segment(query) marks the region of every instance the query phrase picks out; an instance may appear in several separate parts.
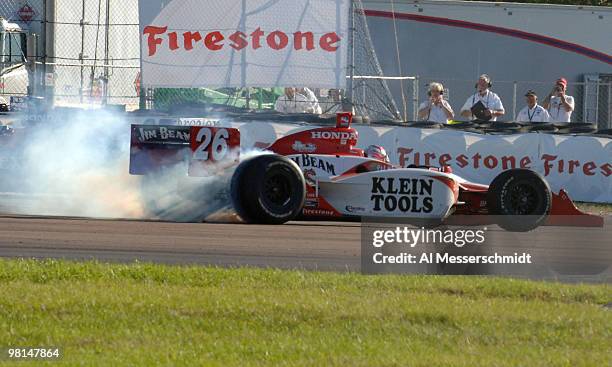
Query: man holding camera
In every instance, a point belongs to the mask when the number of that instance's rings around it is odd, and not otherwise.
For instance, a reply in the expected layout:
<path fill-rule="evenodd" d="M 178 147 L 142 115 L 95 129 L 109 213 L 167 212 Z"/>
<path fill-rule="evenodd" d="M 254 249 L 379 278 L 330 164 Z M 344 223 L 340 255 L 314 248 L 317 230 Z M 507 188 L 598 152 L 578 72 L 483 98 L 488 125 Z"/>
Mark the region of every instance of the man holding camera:
<path fill-rule="evenodd" d="M 418 116 L 420 120 L 432 121 L 444 124 L 447 124 L 449 120 L 454 117 L 454 112 L 451 106 L 443 97 L 444 91 L 444 86 L 440 83 L 434 82 L 429 85 L 428 100 L 423 102 L 419 107 Z"/>
<path fill-rule="evenodd" d="M 565 94 L 567 89 L 567 80 L 564 78 L 559 78 L 556 82 L 551 92 L 543 102 L 543 107 L 548 110 L 551 122 L 569 123 L 571 119 L 571 115 L 575 105 L 573 97 Z"/>

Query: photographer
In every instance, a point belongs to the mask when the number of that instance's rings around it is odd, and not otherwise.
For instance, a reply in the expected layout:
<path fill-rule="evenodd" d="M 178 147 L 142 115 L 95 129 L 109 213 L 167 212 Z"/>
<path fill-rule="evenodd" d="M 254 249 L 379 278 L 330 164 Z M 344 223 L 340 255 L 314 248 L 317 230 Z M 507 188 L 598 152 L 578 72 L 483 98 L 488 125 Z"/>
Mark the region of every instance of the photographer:
<path fill-rule="evenodd" d="M 438 122 L 446 125 L 454 116 L 454 111 L 448 102 L 444 98 L 444 89 L 441 83 L 435 82 L 430 84 L 428 93 L 429 99 L 425 101 L 419 106 L 418 117 L 422 120 Z"/>
<path fill-rule="evenodd" d="M 543 102 L 543 107 L 548 110 L 550 117 L 550 121 L 553 122 L 569 123 L 571 119 L 571 115 L 575 105 L 573 97 L 565 94 L 567 89 L 567 81 L 565 78 L 561 78 L 556 81 L 555 85 L 550 93 Z"/>

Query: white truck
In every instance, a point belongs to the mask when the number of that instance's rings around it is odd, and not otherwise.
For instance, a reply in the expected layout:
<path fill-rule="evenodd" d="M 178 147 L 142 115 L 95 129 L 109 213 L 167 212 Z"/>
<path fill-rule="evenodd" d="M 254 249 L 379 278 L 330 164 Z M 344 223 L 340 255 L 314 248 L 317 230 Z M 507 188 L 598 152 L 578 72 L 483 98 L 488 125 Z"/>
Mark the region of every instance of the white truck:
<path fill-rule="evenodd" d="M 10 107 L 12 103 L 15 110 L 18 104 L 22 103 L 28 94 L 29 78 L 27 67 L 27 33 L 17 24 L 9 22 L 0 16 L 0 106 L 0 112 L 3 108 Z"/>

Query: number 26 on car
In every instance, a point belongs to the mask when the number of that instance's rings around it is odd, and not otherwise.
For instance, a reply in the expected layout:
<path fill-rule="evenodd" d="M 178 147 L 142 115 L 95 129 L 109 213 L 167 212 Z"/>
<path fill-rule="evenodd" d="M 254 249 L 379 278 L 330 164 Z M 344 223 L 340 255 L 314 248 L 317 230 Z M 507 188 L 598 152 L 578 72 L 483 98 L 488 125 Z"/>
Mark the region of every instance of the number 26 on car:
<path fill-rule="evenodd" d="M 209 176 L 218 171 L 234 164 L 238 161 L 240 149 L 240 134 L 238 129 L 232 128 L 208 127 L 192 127 L 190 131 L 190 138 L 191 160 L 189 166 L 189 176 Z"/>

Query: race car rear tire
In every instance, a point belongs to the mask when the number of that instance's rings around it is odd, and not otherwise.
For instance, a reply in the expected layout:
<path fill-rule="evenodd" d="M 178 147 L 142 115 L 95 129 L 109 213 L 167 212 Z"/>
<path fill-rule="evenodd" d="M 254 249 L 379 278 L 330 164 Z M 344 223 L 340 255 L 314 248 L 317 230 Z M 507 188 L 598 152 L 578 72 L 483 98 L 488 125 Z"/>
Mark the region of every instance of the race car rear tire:
<path fill-rule="evenodd" d="M 247 223 L 276 224 L 281 224 L 293 219 L 301 212 L 304 204 L 306 192 L 305 180 L 299 166 L 289 158 L 273 154 L 267 154 L 254 157 L 242 162 L 235 171 L 231 182 L 231 195 L 234 208 L 239 216 Z"/>
<path fill-rule="evenodd" d="M 503 172 L 496 177 L 490 185 L 487 195 L 487 207 L 490 214 L 495 216 L 496 221 L 499 226 L 509 231 L 524 232 L 532 230 L 542 224 L 550 213 L 552 198 L 551 190 L 547 182 L 539 173 L 526 169 L 512 169 Z"/>

